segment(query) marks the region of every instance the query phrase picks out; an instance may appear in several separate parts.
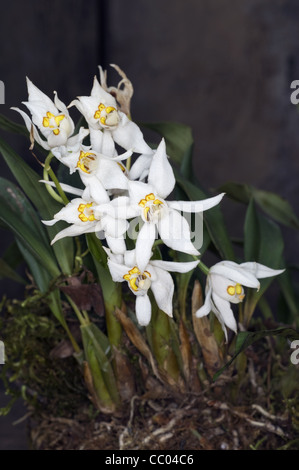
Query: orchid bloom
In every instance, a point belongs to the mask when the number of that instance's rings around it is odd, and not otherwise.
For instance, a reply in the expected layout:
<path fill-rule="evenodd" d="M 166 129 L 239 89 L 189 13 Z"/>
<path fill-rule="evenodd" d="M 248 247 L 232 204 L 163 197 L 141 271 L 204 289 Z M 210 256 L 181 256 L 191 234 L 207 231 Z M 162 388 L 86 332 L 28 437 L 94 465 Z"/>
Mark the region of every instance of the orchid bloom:
<path fill-rule="evenodd" d="M 151 288 L 159 309 L 172 318 L 173 312 L 172 302 L 174 290 L 174 282 L 169 272 L 176 272 L 185 273 L 197 267 L 198 261 L 186 262 L 182 263 L 157 260 L 151 260 L 146 266 L 144 270 L 141 270 L 136 263 L 136 254 L 135 250 L 126 251 L 123 256 L 114 254 L 109 250 L 105 249 L 108 255 L 108 265 L 112 278 L 116 282 L 127 282 L 130 289 L 136 297 L 136 314 L 139 325 L 145 326 L 149 324 L 151 317 L 151 303 L 147 292 Z"/>
<path fill-rule="evenodd" d="M 90 127 L 90 131 L 94 129 L 92 140 L 92 147 L 97 151 L 108 156 L 113 156 L 115 151 L 115 142 L 123 148 L 127 150 L 132 149 L 135 153 L 152 154 L 152 149 L 148 146 L 144 140 L 143 135 L 138 126 L 134 123 L 122 112 L 117 110 L 117 103 L 114 97 L 103 88 L 99 83 L 95 76 L 93 86 L 90 96 L 80 96 L 69 105 L 76 106 L 83 115 Z"/>
<path fill-rule="evenodd" d="M 80 146 L 79 150 L 71 151 L 67 154 L 61 155 L 59 149 L 53 150 L 53 153 L 60 162 L 69 167 L 71 174 L 78 170 L 82 181 L 86 187 L 96 183 L 97 181 L 106 189 L 118 189 L 125 190 L 128 186 L 128 179 L 126 175 L 126 168 L 122 165 L 121 161 L 125 160 L 132 155 L 132 151 L 130 150 L 120 155 L 113 157 L 107 157 L 98 152 L 97 152 L 86 146 Z"/>
<path fill-rule="evenodd" d="M 208 199 L 200 201 L 166 201 L 167 196 L 173 191 L 175 184 L 175 179 L 174 174 L 166 153 L 166 148 L 164 139 L 163 138 L 152 159 L 149 171 L 148 179 L 148 183 L 136 181 L 129 181 L 128 185 L 131 208 L 135 210 L 135 216 L 140 215 L 144 223 L 138 235 L 136 243 L 136 258 L 139 268 L 143 271 L 150 259 L 152 247 L 156 237 L 156 228 L 164 243 L 172 249 L 193 255 L 199 255 L 198 251 L 191 242 L 190 228 L 188 222 L 180 213 L 180 211 L 190 212 L 201 212 L 211 208 L 218 204 L 224 196 L 224 193 Z"/>
<path fill-rule="evenodd" d="M 240 264 L 230 261 L 221 261 L 213 266 L 209 271 L 206 284 L 206 296 L 204 305 L 196 312 L 196 317 L 200 318 L 210 313 L 210 311 L 214 312 L 220 323 L 224 332 L 227 342 L 227 335 L 226 326 L 237 334 L 237 325 L 231 308 L 230 303 L 236 304 L 242 302 L 245 296 L 243 286 L 259 289 L 260 285 L 258 279 L 275 276 L 280 274 L 285 270 L 275 270 L 261 264 L 254 262 L 248 262 Z"/>
<path fill-rule="evenodd" d="M 75 198 L 64 207 L 56 214 L 54 215 L 54 219 L 47 221 L 41 221 L 46 225 L 51 226 L 60 221 L 64 221 L 72 225 L 60 231 L 54 238 L 51 243 L 52 244 L 65 237 L 74 236 L 78 236 L 85 233 L 96 232 L 103 232 L 109 247 L 117 254 L 122 253 L 126 250 L 125 242 L 123 236 L 128 227 L 127 221 L 123 219 L 117 219 L 112 216 L 101 211 L 101 203 L 109 204 L 109 198 L 104 188 L 97 184 L 96 186 L 86 188 L 83 192 L 81 197 Z"/>
<path fill-rule="evenodd" d="M 28 101 L 23 103 L 28 109 L 32 116 L 32 120 L 25 112 L 18 108 L 11 108 L 21 114 L 25 122 L 26 127 L 30 133 L 32 132 L 34 140 L 40 145 L 47 150 L 61 146 L 72 146 L 82 141 L 89 132 L 88 130 L 81 128 L 78 134 L 73 137 L 75 126 L 64 103 L 58 97 L 57 93 L 54 90 L 54 102 L 40 90 L 27 78 Z M 40 134 L 44 137 L 43 139 Z"/>

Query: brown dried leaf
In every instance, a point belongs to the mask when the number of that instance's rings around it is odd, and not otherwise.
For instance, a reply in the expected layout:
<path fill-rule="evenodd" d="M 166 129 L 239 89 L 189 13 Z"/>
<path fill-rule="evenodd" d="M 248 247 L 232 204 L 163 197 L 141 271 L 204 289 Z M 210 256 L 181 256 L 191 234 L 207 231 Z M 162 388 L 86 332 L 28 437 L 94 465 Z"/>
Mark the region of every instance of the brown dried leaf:
<path fill-rule="evenodd" d="M 73 347 L 70 341 L 66 340 L 63 340 L 57 344 L 50 352 L 50 357 L 53 358 L 61 358 L 61 359 L 69 357 L 73 355 L 74 351 Z"/>
<path fill-rule="evenodd" d="M 184 324 L 183 320 L 181 319 L 179 326 L 180 348 L 183 363 L 184 373 L 187 382 L 189 383 L 191 373 L 192 351 L 188 333 Z"/>
<path fill-rule="evenodd" d="M 199 318 L 195 316 L 196 311 L 203 305 L 202 291 L 201 286 L 197 279 L 194 284 L 194 287 L 192 295 L 192 314 L 193 326 L 196 337 L 201 347 L 204 361 L 206 369 L 211 378 L 222 365 L 222 355 L 215 338 L 211 331 L 210 327 L 210 323 L 207 317 Z"/>
<path fill-rule="evenodd" d="M 141 334 L 137 328 L 127 315 L 123 311 L 116 307 L 115 311 L 115 315 L 122 325 L 126 333 L 136 348 L 144 355 L 151 365 L 154 373 L 157 378 L 161 379 L 158 369 L 152 354 L 149 348 Z"/>
<path fill-rule="evenodd" d="M 102 293 L 100 285 L 95 283 L 91 284 L 83 284 L 80 278 L 76 277 L 68 278 L 69 286 L 60 286 L 60 290 L 71 297 L 80 310 L 85 310 L 89 311 L 93 308 L 96 313 L 100 316 L 104 316 L 104 305 Z"/>
<path fill-rule="evenodd" d="M 130 401 L 135 393 L 135 385 L 134 374 L 132 369 L 132 365 L 129 360 L 128 357 L 116 348 L 114 346 L 113 352 L 113 356 L 115 361 L 116 371 L 116 376 L 119 393 L 121 397 L 121 401 Z"/>

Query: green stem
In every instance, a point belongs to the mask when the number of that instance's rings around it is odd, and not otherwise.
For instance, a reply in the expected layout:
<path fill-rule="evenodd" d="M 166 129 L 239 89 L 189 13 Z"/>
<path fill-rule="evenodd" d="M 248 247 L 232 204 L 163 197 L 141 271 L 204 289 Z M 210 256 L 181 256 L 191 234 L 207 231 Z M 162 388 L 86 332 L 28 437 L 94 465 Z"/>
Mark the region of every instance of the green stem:
<path fill-rule="evenodd" d="M 47 180 L 48 179 L 46 175 L 46 174 L 50 176 L 55 185 L 61 199 L 64 204 L 66 205 L 70 202 L 69 201 L 61 187 L 59 182 L 54 172 L 50 166 L 50 163 L 53 157 L 54 157 L 52 153 L 50 152 L 47 157 L 45 161 L 44 168 L 44 177 L 45 175 Z"/>
<path fill-rule="evenodd" d="M 205 274 L 208 275 L 210 270 L 200 259 L 199 262 L 198 266 L 201 271 Z M 194 255 L 194 259 L 197 260 L 197 259 Z"/>
<path fill-rule="evenodd" d="M 70 340 L 72 345 L 75 352 L 78 353 L 81 351 L 79 346 L 73 336 L 67 325 L 64 325 L 64 328 Z"/>
<path fill-rule="evenodd" d="M 87 317 L 83 314 L 82 314 L 74 301 L 66 294 L 65 294 L 67 299 L 69 303 L 73 309 L 79 321 L 82 326 L 88 325 L 90 322 L 88 318 L 88 315 Z M 86 314 L 87 316 L 87 313 Z"/>

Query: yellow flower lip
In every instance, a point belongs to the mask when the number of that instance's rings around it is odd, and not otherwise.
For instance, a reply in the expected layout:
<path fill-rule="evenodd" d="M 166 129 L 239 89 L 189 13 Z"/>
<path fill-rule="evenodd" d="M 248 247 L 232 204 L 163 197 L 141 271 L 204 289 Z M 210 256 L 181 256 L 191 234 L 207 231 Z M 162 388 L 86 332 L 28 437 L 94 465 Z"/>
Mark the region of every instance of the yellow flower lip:
<path fill-rule="evenodd" d="M 48 111 L 43 119 L 42 123 L 43 127 L 45 127 L 53 130 L 54 135 L 59 135 L 60 131 L 59 127 L 61 123 L 65 118 L 64 114 L 55 115 L 52 113 Z"/>
<path fill-rule="evenodd" d="M 96 160 L 96 156 L 94 153 L 90 152 L 86 152 L 80 151 L 80 153 L 78 161 L 76 167 L 80 169 L 84 172 L 88 174 L 90 174 L 92 171 L 93 164 Z"/>
<path fill-rule="evenodd" d="M 236 285 L 229 285 L 227 288 L 227 293 L 231 296 L 237 296 L 241 302 L 245 297 L 245 296 L 243 293 L 243 289 L 241 284 L 237 283 Z"/>
<path fill-rule="evenodd" d="M 160 205 L 164 206 L 163 205 L 163 202 L 159 199 L 152 193 L 149 193 L 149 194 L 139 201 L 138 205 L 143 208 L 143 215 L 145 220 L 149 222 L 151 219 L 151 215 L 155 213 Z"/>
<path fill-rule="evenodd" d="M 95 111 L 94 115 L 94 119 L 99 120 L 102 125 L 110 127 L 116 126 L 119 122 L 119 116 L 116 108 L 112 106 L 106 106 L 102 103 L 100 103 L 97 110 Z"/>
<path fill-rule="evenodd" d="M 144 273 L 141 273 L 137 266 L 136 266 L 129 270 L 130 271 L 122 277 L 129 283 L 129 285 L 134 292 L 136 292 L 140 290 L 147 290 L 149 286 L 149 283 L 151 275 L 148 271 L 144 271 Z"/>
<path fill-rule="evenodd" d="M 79 214 L 78 216 L 81 221 L 84 222 L 92 222 L 96 220 L 94 214 L 93 210 L 91 208 L 93 204 L 92 201 L 91 203 L 83 204 L 83 203 L 78 206 L 78 210 Z"/>

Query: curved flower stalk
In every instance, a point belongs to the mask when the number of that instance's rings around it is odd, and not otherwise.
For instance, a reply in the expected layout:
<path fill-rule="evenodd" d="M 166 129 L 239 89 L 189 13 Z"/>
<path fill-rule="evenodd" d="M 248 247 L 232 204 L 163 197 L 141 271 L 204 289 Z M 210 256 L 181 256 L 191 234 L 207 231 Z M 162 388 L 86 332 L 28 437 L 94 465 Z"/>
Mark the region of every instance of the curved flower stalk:
<path fill-rule="evenodd" d="M 134 152 L 142 154 L 153 154 L 152 150 L 146 143 L 138 126 L 134 123 L 122 112 L 117 110 L 117 104 L 115 98 L 100 85 L 96 77 L 94 77 L 93 87 L 90 96 L 81 96 L 71 102 L 70 106 L 76 106 L 79 111 L 83 114 L 90 128 L 97 131 L 92 134 L 92 147 L 97 151 L 108 156 L 113 156 L 115 151 L 115 143 L 127 150 L 132 149 Z"/>
<path fill-rule="evenodd" d="M 254 262 L 248 262 L 240 264 L 230 261 L 221 261 L 210 268 L 207 278 L 206 285 L 206 296 L 204 305 L 196 312 L 196 317 L 200 318 L 207 315 L 212 311 L 218 319 L 222 327 L 227 342 L 227 327 L 237 333 L 237 324 L 230 306 L 230 302 L 236 304 L 242 302 L 245 296 L 244 290 L 243 286 L 259 289 L 260 285 L 258 279 L 275 276 L 281 274 L 285 270 L 275 270 L 261 264 Z"/>
<path fill-rule="evenodd" d="M 116 282 L 127 282 L 131 291 L 136 297 L 136 316 L 139 324 L 145 326 L 149 324 L 151 317 L 151 303 L 148 294 L 148 290 L 151 289 L 159 308 L 169 316 L 173 317 L 173 309 L 172 302 L 174 290 L 174 282 L 169 272 L 177 272 L 184 273 L 193 270 L 197 265 L 199 261 L 186 262 L 182 263 L 158 260 L 153 260 L 149 261 L 144 270 L 140 270 L 136 261 L 136 250 L 127 251 L 122 255 L 114 255 L 111 251 L 106 249 L 108 256 L 108 265 L 112 278 Z"/>
<path fill-rule="evenodd" d="M 152 247 L 156 237 L 156 229 L 165 244 L 172 249 L 193 255 L 199 255 L 198 250 L 194 246 L 191 241 L 190 227 L 186 219 L 180 213 L 180 211 L 191 213 L 195 213 L 202 212 L 211 208 L 218 204 L 224 196 L 224 193 L 208 199 L 200 201 L 166 201 L 166 199 L 174 189 L 175 183 L 175 179 L 174 174 L 166 153 L 166 148 L 164 139 L 163 138 L 153 157 L 149 170 L 148 183 L 133 181 L 129 181 L 128 187 L 131 209 L 135 210 L 135 214 L 141 216 L 144 223 L 138 235 L 136 243 L 136 258 L 138 267 L 142 272 L 150 259 Z"/>
<path fill-rule="evenodd" d="M 41 221 L 46 225 L 51 226 L 60 221 L 64 221 L 72 225 L 60 231 L 54 238 L 51 243 L 52 244 L 65 237 L 74 236 L 94 232 L 99 233 L 98 237 L 101 238 L 100 234 L 102 231 L 108 245 L 116 254 L 123 253 L 126 249 L 125 242 L 123 236 L 128 227 L 128 222 L 123 219 L 117 219 L 110 215 L 102 212 L 101 207 L 101 203 L 109 204 L 109 198 L 103 187 L 100 191 L 100 187 L 98 184 L 91 197 L 90 188 L 86 188 L 80 198 L 75 198 L 57 213 L 52 220 L 46 221 Z"/>
<path fill-rule="evenodd" d="M 12 109 L 20 113 L 24 120 L 28 131 L 33 134 L 34 140 L 46 150 L 50 150 L 56 147 L 65 146 L 73 146 L 80 142 L 89 134 L 88 130 L 81 128 L 78 134 L 72 137 L 75 129 L 73 121 L 70 116 L 67 108 L 63 102 L 58 98 L 56 91 L 54 91 L 54 102 L 45 94 L 34 85 L 27 77 L 28 101 L 23 103 L 28 109 L 32 115 L 32 119 L 21 109 L 13 107 Z"/>

